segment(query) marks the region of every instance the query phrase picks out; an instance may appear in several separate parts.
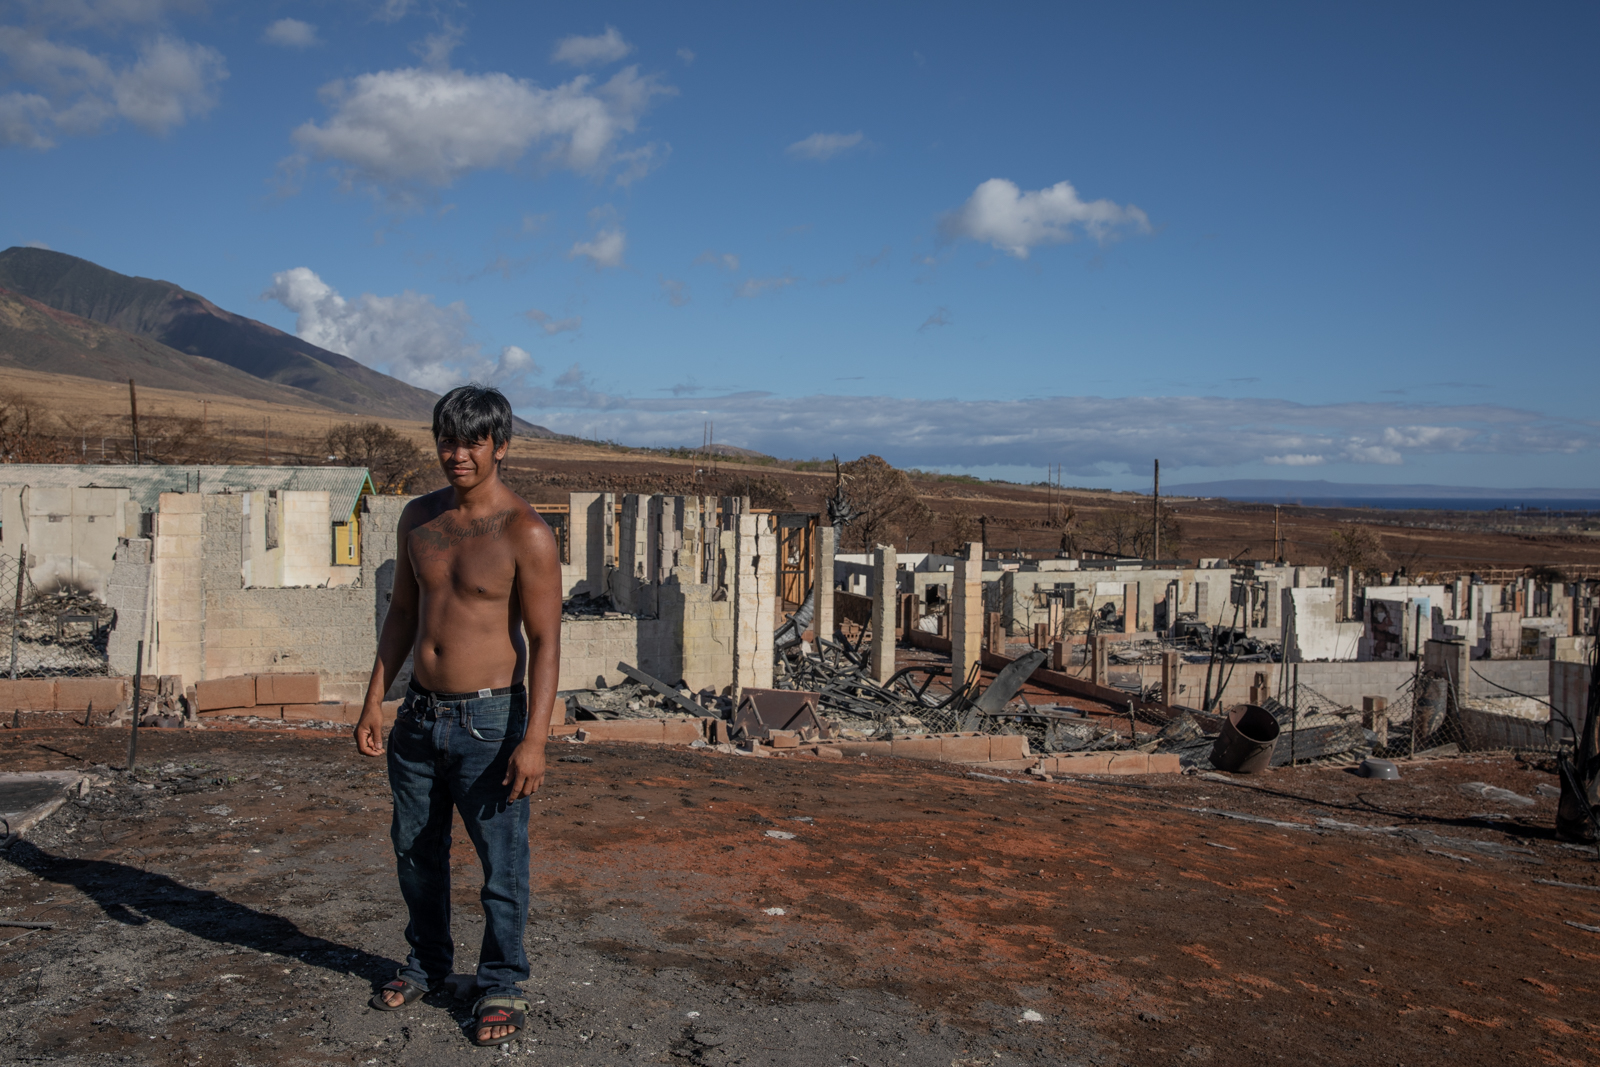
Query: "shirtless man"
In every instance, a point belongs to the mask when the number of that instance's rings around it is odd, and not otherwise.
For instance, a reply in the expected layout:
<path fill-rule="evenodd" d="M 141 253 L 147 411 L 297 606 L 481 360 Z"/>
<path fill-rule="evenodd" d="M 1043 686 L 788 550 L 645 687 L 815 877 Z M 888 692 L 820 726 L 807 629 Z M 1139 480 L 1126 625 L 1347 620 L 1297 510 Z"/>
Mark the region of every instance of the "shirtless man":
<path fill-rule="evenodd" d="M 469 385 L 449 391 L 433 408 L 433 429 L 439 461 L 450 486 L 412 501 L 400 516 L 393 592 L 362 713 L 354 732 L 357 749 L 365 756 L 384 755 L 381 701 L 411 653 L 414 673 L 388 742 L 387 762 L 394 806 L 391 831 L 401 891 L 409 911 L 409 956 L 397 976 L 371 999 L 373 1008 L 397 1011 L 439 986 L 452 971 L 449 856 L 452 810 L 458 810 L 485 872 L 481 899 L 486 924 L 477 967 L 474 1045 L 503 1045 L 523 1031 L 528 1005 L 518 985 L 530 975 L 522 939 L 528 911 L 530 795 L 539 787 L 546 770 L 545 747 L 559 671 L 560 573 L 557 543 L 541 517 L 498 478 L 513 426 L 510 406 L 497 390 Z"/>

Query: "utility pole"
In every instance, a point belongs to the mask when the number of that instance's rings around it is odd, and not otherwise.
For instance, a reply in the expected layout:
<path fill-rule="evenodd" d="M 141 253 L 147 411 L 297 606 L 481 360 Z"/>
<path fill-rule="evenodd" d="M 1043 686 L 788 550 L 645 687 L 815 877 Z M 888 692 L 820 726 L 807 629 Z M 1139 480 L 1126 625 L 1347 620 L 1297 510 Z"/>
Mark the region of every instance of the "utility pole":
<path fill-rule="evenodd" d="M 137 404 L 135 382 L 131 377 L 129 381 L 131 420 L 135 465 L 141 465 L 137 414 Z"/>
<path fill-rule="evenodd" d="M 1159 487 L 1160 483 L 1159 466 L 1159 459 L 1154 460 L 1153 520 L 1153 548 L 1152 559 L 1160 560 L 1160 528 L 1159 505 Z"/>
<path fill-rule="evenodd" d="M 263 464 L 270 464 L 270 417 L 264 416 L 263 442 L 264 440 Z"/>
<path fill-rule="evenodd" d="M 1282 555 L 1280 543 L 1280 506 L 1274 505 L 1274 560 L 1277 564 L 1282 562 Z"/>

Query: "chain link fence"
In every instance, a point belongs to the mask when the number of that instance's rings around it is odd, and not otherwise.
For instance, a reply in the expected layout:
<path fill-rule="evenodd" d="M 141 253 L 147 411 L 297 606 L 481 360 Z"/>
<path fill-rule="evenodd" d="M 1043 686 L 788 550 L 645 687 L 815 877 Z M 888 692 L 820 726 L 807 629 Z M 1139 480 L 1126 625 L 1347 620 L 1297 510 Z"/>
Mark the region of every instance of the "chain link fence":
<path fill-rule="evenodd" d="M 0 677 L 17 678 L 95 677 L 108 675 L 108 640 L 116 613 L 92 595 L 71 591 L 41 592 L 19 557 L 0 555 Z"/>
<path fill-rule="evenodd" d="M 1448 674 L 1419 670 L 1390 696 L 1371 701 L 1371 706 L 1355 708 L 1334 699 L 1303 683 L 1291 684 L 1273 710 L 1283 727 L 1278 745 L 1289 752 L 1294 763 L 1335 758 L 1344 761 L 1364 749 L 1379 757 L 1402 758 L 1433 753 L 1513 751 L 1554 755 L 1571 747 L 1570 738 L 1563 740 L 1562 715 L 1546 699 L 1505 689 L 1479 674 L 1470 680 L 1467 696 Z"/>

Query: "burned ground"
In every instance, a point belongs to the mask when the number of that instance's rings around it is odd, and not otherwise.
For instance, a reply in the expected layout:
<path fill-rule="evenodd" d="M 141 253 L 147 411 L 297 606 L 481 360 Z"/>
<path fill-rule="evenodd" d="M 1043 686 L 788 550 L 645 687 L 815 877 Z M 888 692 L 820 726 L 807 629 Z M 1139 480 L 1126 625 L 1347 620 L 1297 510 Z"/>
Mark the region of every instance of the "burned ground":
<path fill-rule="evenodd" d="M 1401 782 L 1373 782 L 1334 768 L 1281 770 L 1247 779 L 1195 776 L 1043 783 L 976 778 L 954 767 L 881 760 L 756 759 L 657 747 L 557 744 L 536 806 L 530 1033 L 513 1054 L 551 1063 L 1275 1063 L 1312 1053 L 1329 1064 L 1594 1063 L 1600 1056 L 1600 1012 L 1594 1007 L 1600 933 L 1600 884 L 1594 853 L 1552 839 L 1554 775 L 1506 757 L 1405 765 Z M 73 801 L 0 856 L 0 910 L 6 918 L 57 922 L 53 931 L 0 931 L 0 1059 L 73 1063 L 432 1063 L 504 1054 L 468 1050 L 463 1006 L 436 995 L 402 1013 L 376 1013 L 365 1000 L 401 957 L 403 917 L 386 840 L 387 794 L 381 763 L 359 759 L 345 736 L 313 730 L 151 730 L 140 740 L 144 770 L 134 781 L 119 773 L 125 733 L 55 724 L 0 732 L 0 762 L 8 770 L 103 768 L 111 784 Z M 458 971 L 473 968 L 478 934 L 476 863 L 457 833 Z M 1473 781 L 1514 791 L 1533 803 L 1483 799 Z"/>

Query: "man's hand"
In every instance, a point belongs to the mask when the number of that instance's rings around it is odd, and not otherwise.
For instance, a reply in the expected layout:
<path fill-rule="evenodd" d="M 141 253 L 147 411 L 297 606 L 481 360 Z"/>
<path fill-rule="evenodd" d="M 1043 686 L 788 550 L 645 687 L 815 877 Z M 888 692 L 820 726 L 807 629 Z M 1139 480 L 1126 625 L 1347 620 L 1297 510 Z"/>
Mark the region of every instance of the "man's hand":
<path fill-rule="evenodd" d="M 510 786 L 508 801 L 514 802 L 532 795 L 539 787 L 546 772 L 545 738 L 530 736 L 520 743 L 511 755 L 507 772 L 502 784 Z"/>
<path fill-rule="evenodd" d="M 381 705 L 375 706 L 369 704 L 364 707 L 354 731 L 354 737 L 359 753 L 373 758 L 384 754 L 383 736 L 382 732 L 383 722 Z"/>

